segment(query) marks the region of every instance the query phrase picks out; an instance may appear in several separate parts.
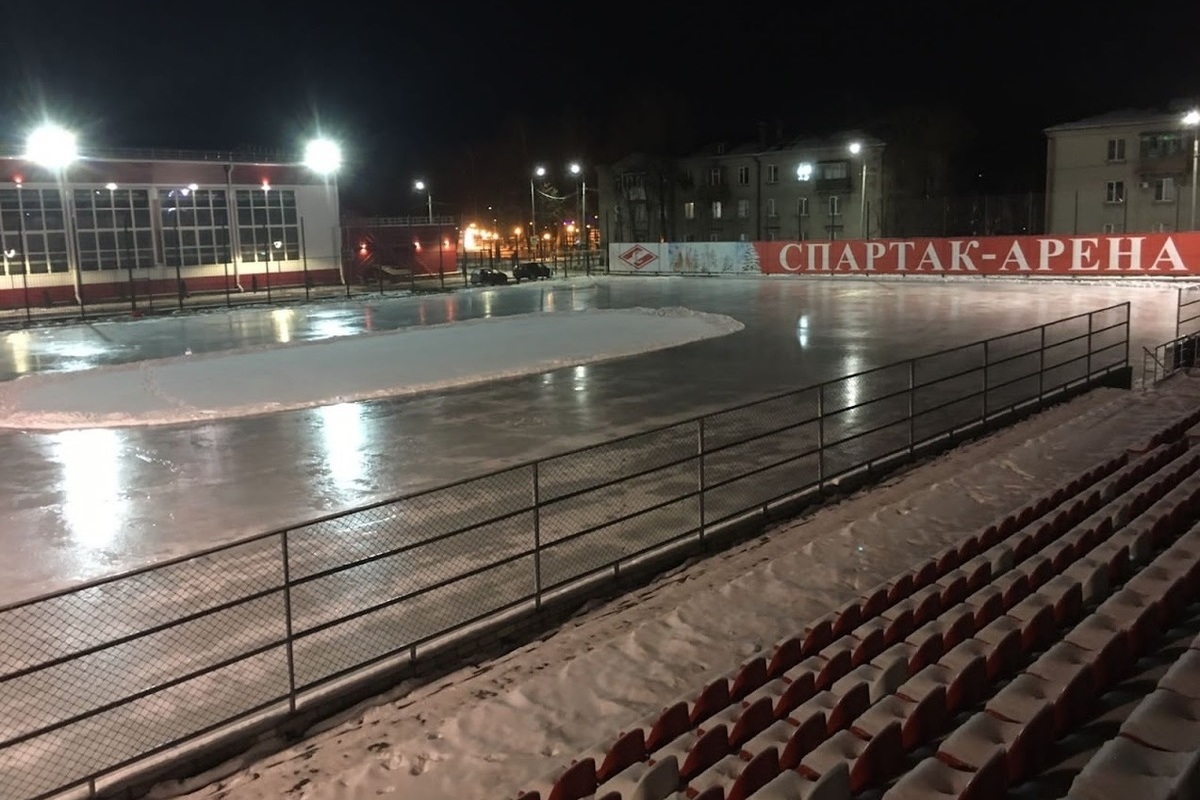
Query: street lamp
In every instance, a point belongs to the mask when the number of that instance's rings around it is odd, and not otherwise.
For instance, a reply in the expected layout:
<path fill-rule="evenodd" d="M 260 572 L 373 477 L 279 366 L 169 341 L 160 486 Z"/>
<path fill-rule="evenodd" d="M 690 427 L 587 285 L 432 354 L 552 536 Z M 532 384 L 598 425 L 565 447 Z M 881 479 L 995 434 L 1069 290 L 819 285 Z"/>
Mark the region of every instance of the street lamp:
<path fill-rule="evenodd" d="M 868 222 L 866 212 L 866 194 L 867 162 L 865 154 L 862 159 L 860 186 L 860 236 L 869 240 Z M 852 156 L 859 156 L 863 151 L 863 145 L 858 141 L 850 143 L 848 150 Z"/>
<path fill-rule="evenodd" d="M 1192 153 L 1191 197 L 1190 220 L 1190 229 L 1195 231 L 1197 227 L 1197 190 L 1198 168 L 1200 164 L 1200 109 L 1193 109 L 1184 116 L 1182 121 L 1184 125 L 1192 128 L 1192 136 L 1193 140 Z"/>
<path fill-rule="evenodd" d="M 325 137 L 317 137 L 309 141 L 305 146 L 303 162 L 308 169 L 323 177 L 332 189 L 336 219 L 334 249 L 337 260 L 340 280 L 347 288 L 347 296 L 349 296 L 349 287 L 346 281 L 341 246 L 341 226 L 338 184 L 338 173 L 342 165 L 342 152 L 339 144 Z"/>
<path fill-rule="evenodd" d="M 530 226 L 530 244 L 531 258 L 533 251 L 533 241 L 537 231 L 536 220 L 536 210 L 534 177 L 539 178 L 544 178 L 546 174 L 546 169 L 542 166 L 537 166 L 534 170 L 530 180 L 531 219 Z"/>
<path fill-rule="evenodd" d="M 64 231 L 68 244 L 68 262 L 72 264 L 71 252 L 75 237 L 74 230 L 74 213 L 69 197 L 70 189 L 67 173 L 69 167 L 78 157 L 77 140 L 75 134 L 56 124 L 45 123 L 32 131 L 27 137 L 24 158 L 54 173 L 60 185 L 60 194 L 64 219 Z M 84 305 L 81 286 L 81 279 L 77 262 L 73 267 L 76 299 L 80 306 L 82 315 Z"/>
<path fill-rule="evenodd" d="M 414 190 L 418 192 L 425 192 L 427 198 L 428 218 L 429 224 L 433 222 L 432 202 L 431 189 L 428 188 L 425 182 L 421 180 L 417 180 L 414 184 Z"/>
<path fill-rule="evenodd" d="M 577 162 L 572 162 L 569 167 L 570 173 L 575 176 L 580 177 L 579 203 L 581 222 L 581 230 L 583 234 L 580 240 L 580 249 L 585 249 L 591 243 L 586 242 L 587 223 L 586 222 L 586 179 L 583 175 L 583 170 L 581 165 Z"/>

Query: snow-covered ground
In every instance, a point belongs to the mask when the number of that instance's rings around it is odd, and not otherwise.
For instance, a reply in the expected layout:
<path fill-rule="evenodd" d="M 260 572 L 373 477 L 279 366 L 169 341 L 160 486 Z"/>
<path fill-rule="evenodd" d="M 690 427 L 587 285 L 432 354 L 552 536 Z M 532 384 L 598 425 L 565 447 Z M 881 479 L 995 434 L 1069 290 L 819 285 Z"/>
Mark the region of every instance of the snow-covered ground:
<path fill-rule="evenodd" d="M 399 397 L 463 387 L 650 352 L 741 330 L 745 326 L 730 317 L 681 309 L 643 309 L 633 308 L 533 314 L 479 319 L 363 335 L 179 356 L 83 370 L 34 375 L 0 384 L 0 427 L 44 430 L 166 424 L 230 418 L 388 397 Z"/>
<path fill-rule="evenodd" d="M 250 800 L 287 796 L 311 800 L 343 800 L 381 796 L 433 800 L 508 796 L 592 746 L 607 742 L 617 731 L 702 686 L 709 677 L 728 670 L 784 636 L 799 633 L 804 623 L 1016 508 L 1038 492 L 1134 444 L 1196 406 L 1199 381 L 1182 380 L 1164 397 L 1102 389 L 962 448 L 799 521 L 785 524 L 752 542 L 663 576 L 649 587 L 577 617 L 546 640 L 424 684 L 402 686 L 381 701 L 314 730 L 305 742 L 276 751 L 268 741 L 260 751 L 196 779 L 159 785 L 152 796 Z"/>

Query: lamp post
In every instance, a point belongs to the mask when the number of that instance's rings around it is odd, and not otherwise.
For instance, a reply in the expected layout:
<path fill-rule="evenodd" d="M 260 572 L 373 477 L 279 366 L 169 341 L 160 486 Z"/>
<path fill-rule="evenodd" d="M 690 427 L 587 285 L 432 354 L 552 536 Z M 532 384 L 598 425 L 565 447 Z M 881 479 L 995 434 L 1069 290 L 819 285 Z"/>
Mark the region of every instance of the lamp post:
<path fill-rule="evenodd" d="M 423 180 L 417 180 L 414 184 L 414 190 L 418 192 L 422 192 L 426 193 L 427 206 L 428 212 L 428 221 L 431 225 L 433 223 L 432 200 L 431 191 Z"/>
<path fill-rule="evenodd" d="M 867 163 L 862 144 L 856 141 L 849 144 L 849 152 L 854 156 L 862 155 L 860 187 L 860 236 L 865 239 L 869 239 L 868 222 L 866 212 L 866 193 Z"/>
<path fill-rule="evenodd" d="M 340 146 L 328 138 L 318 137 L 307 142 L 304 153 L 304 164 L 315 173 L 324 177 L 331 190 L 335 209 L 335 220 L 334 250 L 341 282 L 345 286 L 349 297 L 349 286 L 346 281 L 342 256 L 341 241 L 340 199 L 338 185 L 338 173 L 342 164 L 342 154 Z"/>
<path fill-rule="evenodd" d="M 537 234 L 536 219 L 536 209 L 535 178 L 543 178 L 546 174 L 546 169 L 542 166 L 537 166 L 534 170 L 530 180 L 531 221 L 530 219 L 529 239 L 530 255 L 533 257 L 534 244 L 533 243 Z"/>
<path fill-rule="evenodd" d="M 69 167 L 78 157 L 77 141 L 75 134 L 53 123 L 45 123 L 31 132 L 27 138 L 24 158 L 52 172 L 58 181 L 64 222 L 64 233 L 67 241 L 68 265 L 73 273 L 75 294 L 82 316 L 85 311 L 78 262 L 73 258 L 74 230 L 74 210 L 69 198 L 70 189 L 67 172 Z M 48 264 L 48 269 L 52 270 L 52 264 Z"/>
<path fill-rule="evenodd" d="M 1183 124 L 1192 128 L 1192 164 L 1191 187 L 1190 230 L 1195 231 L 1197 227 L 1197 192 L 1198 170 L 1200 166 L 1200 109 L 1193 109 L 1184 116 Z"/>
<path fill-rule="evenodd" d="M 579 199 L 580 216 L 581 218 L 579 231 L 581 232 L 580 245 L 580 249 L 585 249 L 589 243 L 586 240 L 587 225 L 586 222 L 586 179 L 583 175 L 583 167 L 577 162 L 573 162 L 569 168 L 571 174 L 580 178 Z"/>
<path fill-rule="evenodd" d="M 270 269 L 272 254 L 272 242 L 271 238 L 269 192 L 270 188 L 269 181 L 265 180 L 262 183 L 264 195 L 264 215 L 265 237 L 264 244 L 266 261 L 264 275 L 268 305 L 272 302 L 271 297 Z"/>

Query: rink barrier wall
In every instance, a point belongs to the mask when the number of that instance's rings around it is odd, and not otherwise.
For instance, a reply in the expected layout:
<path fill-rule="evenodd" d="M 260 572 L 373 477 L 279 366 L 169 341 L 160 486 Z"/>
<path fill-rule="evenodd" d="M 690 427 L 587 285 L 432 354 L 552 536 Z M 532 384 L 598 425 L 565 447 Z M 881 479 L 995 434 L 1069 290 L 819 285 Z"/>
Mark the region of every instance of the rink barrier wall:
<path fill-rule="evenodd" d="M 64 796 L 127 796 L 153 779 L 210 764 L 268 732 L 295 736 L 315 720 L 394 685 L 397 680 L 474 660 L 566 618 L 586 600 L 610 595 L 828 497 L 869 482 L 881 474 L 1099 385 L 1129 386 L 1130 305 L 1124 303 L 827 381 L 531 462 L 327 516 L 0 609 L 0 757 L 0 796 L 20 800 Z"/>
<path fill-rule="evenodd" d="M 1088 278 L 1193 279 L 1200 275 L 1200 232 L 1076 236 L 1065 235 L 806 241 L 609 243 L 608 247 L 609 272 L 616 274 L 723 276 L 765 275 L 811 277 L 931 277 Z"/>

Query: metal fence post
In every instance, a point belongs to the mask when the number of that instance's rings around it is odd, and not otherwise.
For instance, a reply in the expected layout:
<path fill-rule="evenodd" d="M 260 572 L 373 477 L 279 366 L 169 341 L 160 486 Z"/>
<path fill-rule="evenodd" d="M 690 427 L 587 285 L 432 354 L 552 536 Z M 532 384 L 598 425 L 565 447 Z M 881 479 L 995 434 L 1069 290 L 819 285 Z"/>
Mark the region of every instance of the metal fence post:
<path fill-rule="evenodd" d="M 535 608 L 541 610 L 541 588 L 542 584 L 541 573 L 540 512 L 539 462 L 535 461 L 532 466 L 533 531 L 534 535 L 534 572 Z"/>
<path fill-rule="evenodd" d="M 705 535 L 706 518 L 705 499 L 705 465 L 704 461 L 705 417 L 697 419 L 697 457 L 698 461 L 699 535 L 699 541 L 703 543 Z"/>
<path fill-rule="evenodd" d="M 910 458 L 914 452 L 915 444 L 915 367 L 916 359 L 910 359 L 908 366 L 908 431 L 909 445 L 908 450 Z"/>
<path fill-rule="evenodd" d="M 983 341 L 983 381 L 982 404 L 982 421 L 986 423 L 988 411 L 989 370 L 989 346 L 990 340 Z"/>
<path fill-rule="evenodd" d="M 817 409 L 818 431 L 818 457 L 817 468 L 818 474 L 817 478 L 819 491 L 823 492 L 824 488 L 825 472 L 824 415 L 823 401 L 824 383 L 817 385 Z"/>
<path fill-rule="evenodd" d="M 1183 304 L 1182 295 L 1183 289 L 1179 288 L 1177 291 L 1177 300 L 1175 336 L 1177 340 L 1180 336 L 1182 311 Z"/>
<path fill-rule="evenodd" d="M 1089 312 L 1087 316 L 1088 322 L 1086 369 L 1085 385 L 1090 383 L 1092 372 L 1092 353 L 1093 331 L 1094 326 L 1093 321 L 1093 312 Z"/>
<path fill-rule="evenodd" d="M 1039 365 L 1039 386 L 1038 399 L 1039 407 L 1042 405 L 1044 396 L 1044 381 L 1045 361 L 1046 339 L 1046 325 L 1041 325 L 1040 330 Z"/>
<path fill-rule="evenodd" d="M 281 535 L 281 554 L 283 570 L 284 592 L 284 604 L 286 631 L 286 647 L 289 689 L 288 699 L 290 712 L 296 712 L 296 687 L 293 636 L 293 622 L 290 591 L 291 586 L 290 579 L 289 549 L 288 544 L 288 531 L 284 530 Z"/>
<path fill-rule="evenodd" d="M 1124 330 L 1125 336 L 1124 359 L 1123 364 L 1129 367 L 1129 354 L 1131 334 L 1131 302 L 1128 301 L 1124 304 L 1125 308 L 1125 323 Z"/>

